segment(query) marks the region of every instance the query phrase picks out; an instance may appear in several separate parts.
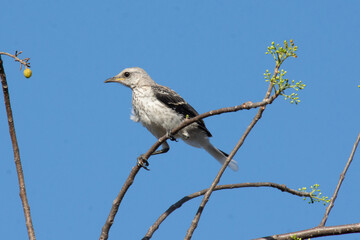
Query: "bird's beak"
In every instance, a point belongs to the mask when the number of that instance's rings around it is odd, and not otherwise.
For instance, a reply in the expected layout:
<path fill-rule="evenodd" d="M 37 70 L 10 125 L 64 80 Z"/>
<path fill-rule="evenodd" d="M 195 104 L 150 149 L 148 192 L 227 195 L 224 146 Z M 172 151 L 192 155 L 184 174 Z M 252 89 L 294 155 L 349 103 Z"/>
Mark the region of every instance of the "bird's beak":
<path fill-rule="evenodd" d="M 104 83 L 114 82 L 118 82 L 119 83 L 125 79 L 123 78 L 118 77 L 114 76 L 116 77 L 112 77 L 104 81 Z"/>

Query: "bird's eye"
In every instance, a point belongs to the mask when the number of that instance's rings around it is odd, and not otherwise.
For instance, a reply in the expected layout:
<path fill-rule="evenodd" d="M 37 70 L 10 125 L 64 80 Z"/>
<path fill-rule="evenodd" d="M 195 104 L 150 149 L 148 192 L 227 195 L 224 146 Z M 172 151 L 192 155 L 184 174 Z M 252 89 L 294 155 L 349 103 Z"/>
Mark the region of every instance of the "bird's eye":
<path fill-rule="evenodd" d="M 130 75 L 130 73 L 129 72 L 125 72 L 124 75 L 125 77 L 129 77 Z"/>

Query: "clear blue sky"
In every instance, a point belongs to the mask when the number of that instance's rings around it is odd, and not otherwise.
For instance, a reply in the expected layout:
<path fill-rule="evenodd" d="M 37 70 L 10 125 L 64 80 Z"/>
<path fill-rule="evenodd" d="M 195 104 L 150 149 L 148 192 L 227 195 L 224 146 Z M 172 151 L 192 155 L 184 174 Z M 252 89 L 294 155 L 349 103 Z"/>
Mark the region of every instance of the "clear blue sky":
<path fill-rule="evenodd" d="M 288 72 L 288 78 L 302 81 L 308 86 L 300 93 L 301 105 L 292 105 L 281 97 L 269 107 L 236 156 L 240 168 L 239 172 L 226 171 L 221 183 L 272 181 L 294 188 L 319 184 L 324 195 L 331 196 L 360 129 L 359 97 L 360 5 L 359 1 L 315 1 L 304 3 L 297 1 L 105 1 L 18 1 L 2 1 L 1 10 L 0 51 L 14 53 L 16 49 L 24 51 L 22 57 L 30 57 L 33 75 L 30 79 L 25 79 L 13 59 L 3 56 L 10 92 L 30 206 L 37 238 L 50 240 L 69 239 L 97 239 L 114 200 L 139 155 L 145 152 L 156 140 L 145 128 L 129 119 L 131 107 L 131 91 L 123 86 L 102 83 L 126 67 L 138 66 L 144 68 L 154 80 L 177 91 L 201 113 L 214 109 L 262 100 L 267 88 L 263 75 L 266 69 L 273 70 L 274 64 L 272 57 L 264 54 L 269 43 L 293 39 L 299 48 L 297 59 L 291 59 L 283 66 Z M 221 166 L 204 151 L 189 146 L 181 142 L 170 142 L 170 152 L 150 159 L 151 172 L 141 171 L 123 201 L 110 233 L 110 239 L 140 239 L 161 213 L 183 196 L 208 187 Z M 325 210 L 321 204 L 308 205 L 303 199 L 272 189 L 238 189 L 214 193 L 206 208 L 193 239 L 247 239 L 309 228 L 319 224 Z M 2 239 L 23 239 L 27 238 L 4 106 L 1 99 L 0 110 L 0 230 Z M 360 174 L 360 155 L 357 153 L 327 223 L 327 226 L 359 222 Z M 222 115 L 206 119 L 207 126 L 213 135 L 212 143 L 229 153 L 257 111 L 252 110 Z M 201 199 L 197 199 L 188 203 L 171 215 L 154 235 L 154 239 L 183 239 Z M 360 239 L 359 235 L 348 235 L 340 239 Z"/>

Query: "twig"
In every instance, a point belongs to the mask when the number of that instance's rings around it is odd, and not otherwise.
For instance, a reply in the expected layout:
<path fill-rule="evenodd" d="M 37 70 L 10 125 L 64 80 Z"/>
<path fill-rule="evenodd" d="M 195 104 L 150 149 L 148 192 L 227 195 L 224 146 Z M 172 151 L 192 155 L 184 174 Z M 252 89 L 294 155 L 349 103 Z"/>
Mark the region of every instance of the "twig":
<path fill-rule="evenodd" d="M 30 63 L 28 62 L 30 59 L 31 58 L 27 58 L 21 59 L 17 57 L 22 53 L 22 51 L 18 52 L 19 51 L 15 51 L 15 54 L 13 55 L 6 52 L 0 52 L 0 55 L 6 55 L 15 59 L 15 61 L 22 63 L 20 65 L 20 71 L 22 67 L 23 64 L 26 67 L 30 67 Z"/>
<path fill-rule="evenodd" d="M 10 135 L 13 147 L 14 157 L 18 178 L 20 191 L 20 197 L 22 202 L 26 223 L 28 234 L 30 240 L 35 240 L 35 234 L 30 213 L 30 207 L 27 198 L 26 192 L 25 183 L 22 167 L 20 158 L 19 147 L 17 141 L 14 124 L 8 88 L 6 77 L 1 56 L 2 52 L 0 52 L 0 73 L 3 92 L 4 96 L 4 100 L 7 114 Z"/>
<path fill-rule="evenodd" d="M 144 154 L 140 160 L 145 161 L 149 159 L 154 151 L 164 142 L 169 138 L 169 136 L 174 135 L 183 128 L 191 124 L 192 123 L 208 117 L 218 115 L 223 113 L 234 112 L 246 109 L 247 110 L 254 108 L 262 107 L 272 103 L 277 96 L 274 95 L 269 98 L 257 103 L 248 102 L 243 104 L 232 107 L 228 107 L 215 110 L 204 113 L 190 119 L 186 119 L 180 124 L 172 130 L 170 134 L 167 134 L 157 140 L 149 150 Z M 131 185 L 134 179 L 140 168 L 137 163 L 133 168 L 122 188 L 116 199 L 113 201 L 113 205 L 111 209 L 110 213 L 103 228 L 99 239 L 104 240 L 108 239 L 108 234 L 111 227 L 120 204 L 124 196 Z"/>
<path fill-rule="evenodd" d="M 324 216 L 320 224 L 319 223 L 319 227 L 323 227 L 324 226 L 326 222 L 330 212 L 334 205 L 334 203 L 337 197 L 339 190 L 344 179 L 347 171 L 353 159 L 355 152 L 360 140 L 360 132 L 355 142 L 351 153 L 349 158 L 343 171 L 340 175 L 340 178 L 333 195 L 331 198 L 330 202 L 326 209 Z"/>
<path fill-rule="evenodd" d="M 222 166 L 210 187 L 205 194 L 196 214 L 188 230 L 184 239 L 187 240 L 191 239 L 193 233 L 196 228 L 199 221 L 204 208 L 206 205 L 216 185 L 219 183 L 220 179 L 231 160 L 242 145 L 250 132 L 256 124 L 260 119 L 264 110 L 265 110 L 265 105 L 260 108 L 250 124 L 232 151 L 229 155 L 227 159 Z M 273 86 L 271 80 L 268 89 L 265 95 L 264 101 L 268 100 L 270 96 Z M 280 64 L 277 63 L 274 71 L 273 78 L 275 78 L 279 71 Z M 280 92 L 276 92 L 273 96 L 273 102 L 280 93 Z"/>
<path fill-rule="evenodd" d="M 299 238 L 302 239 L 314 238 L 326 236 L 336 235 L 340 235 L 352 233 L 359 233 L 360 231 L 360 223 L 354 223 L 356 224 L 341 225 L 326 227 L 318 227 L 290 233 L 275 235 L 261 238 L 253 239 L 254 240 L 288 240 L 293 239 L 293 237 Z"/>
<path fill-rule="evenodd" d="M 214 191 L 229 189 L 242 188 L 255 187 L 269 187 L 278 189 L 284 192 L 288 192 L 288 193 L 302 197 L 311 197 L 311 193 L 303 192 L 294 190 L 289 188 L 284 185 L 270 182 L 258 182 L 254 183 L 243 183 L 223 185 L 215 186 Z M 174 211 L 182 206 L 185 202 L 203 195 L 207 192 L 208 188 L 200 191 L 196 192 L 184 197 L 169 207 L 156 221 L 150 228 L 142 240 L 149 240 L 157 229 L 158 229 L 161 223 Z"/>

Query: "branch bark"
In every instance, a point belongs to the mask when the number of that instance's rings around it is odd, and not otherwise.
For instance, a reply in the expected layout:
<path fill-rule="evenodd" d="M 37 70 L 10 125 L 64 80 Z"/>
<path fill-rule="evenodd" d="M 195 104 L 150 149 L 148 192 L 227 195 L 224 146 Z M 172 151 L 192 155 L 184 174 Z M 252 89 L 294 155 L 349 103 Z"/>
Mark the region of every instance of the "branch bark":
<path fill-rule="evenodd" d="M 30 207 L 27 198 L 26 192 L 25 183 L 22 167 L 20 158 L 19 147 L 17 141 L 14 124 L 13 116 L 11 107 L 9 94 L 7 82 L 2 60 L 1 57 L 2 52 L 0 52 L 0 74 L 2 87 L 4 96 L 4 100 L 7 114 L 9 129 L 11 139 L 13 148 L 14 155 L 14 159 L 16 167 L 18 177 L 20 192 L 20 197 L 22 202 L 28 234 L 29 240 L 35 240 L 35 234 L 32 222 L 30 211 Z"/>
<path fill-rule="evenodd" d="M 284 184 L 280 184 L 269 182 L 258 182 L 254 183 L 243 183 L 223 185 L 215 186 L 214 191 L 229 189 L 242 188 L 255 187 L 269 187 L 278 189 L 284 192 L 288 192 L 288 193 L 302 197 L 311 197 L 311 194 L 306 192 L 302 192 L 288 188 Z M 174 211 L 179 208 L 185 203 L 190 200 L 201 196 L 205 194 L 209 189 L 205 189 L 200 191 L 196 192 L 184 197 L 169 207 L 156 221 L 149 229 L 145 236 L 144 236 L 142 240 L 149 240 L 157 229 L 158 229 L 161 223 Z"/>

